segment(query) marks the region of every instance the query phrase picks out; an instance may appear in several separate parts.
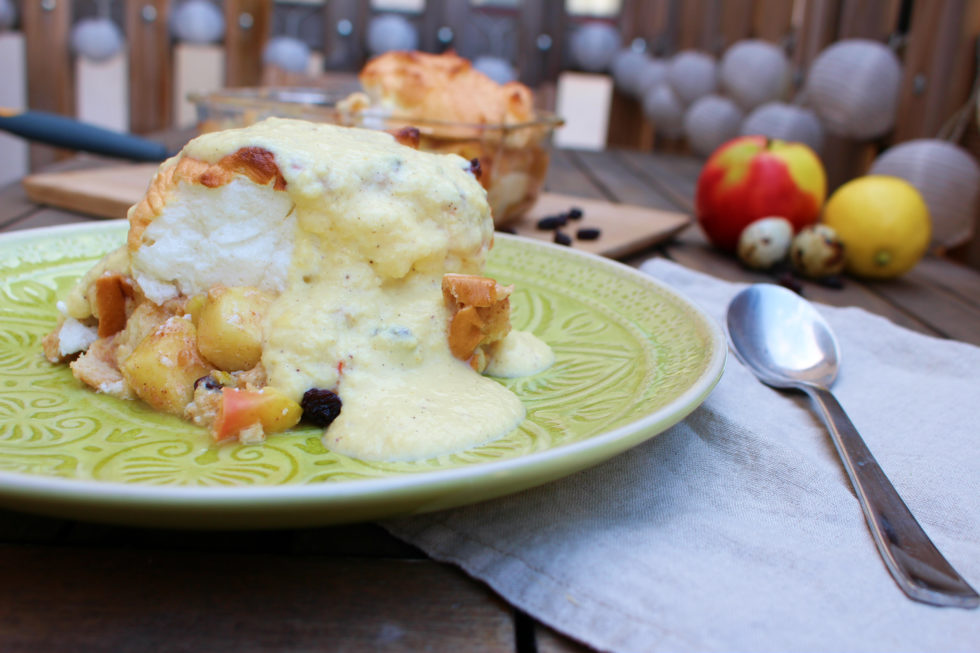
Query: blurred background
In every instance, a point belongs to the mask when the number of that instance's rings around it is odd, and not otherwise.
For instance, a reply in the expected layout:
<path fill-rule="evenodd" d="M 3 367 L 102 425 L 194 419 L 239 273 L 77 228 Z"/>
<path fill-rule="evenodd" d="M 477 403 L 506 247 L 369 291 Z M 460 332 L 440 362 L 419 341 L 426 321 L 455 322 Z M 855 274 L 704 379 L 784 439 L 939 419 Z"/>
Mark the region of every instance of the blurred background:
<path fill-rule="evenodd" d="M 67 115 L 120 131 L 148 134 L 193 126 L 200 119 L 187 94 L 232 87 L 309 86 L 346 92 L 357 87 L 356 74 L 369 57 L 392 49 L 454 50 L 499 82 L 516 79 L 533 88 L 538 106 L 558 112 L 567 122 L 554 136 L 558 146 L 586 149 L 619 148 L 657 150 L 703 158 L 725 140 L 746 132 L 806 142 L 824 158 L 832 188 L 870 170 L 940 170 L 944 194 L 976 194 L 980 179 L 976 94 L 980 0 L 97 0 L 0 0 L 0 106 L 9 110 L 35 109 Z M 0 134 L 0 182 L 12 181 L 67 154 Z M 975 200 L 968 221 L 975 225 Z"/>

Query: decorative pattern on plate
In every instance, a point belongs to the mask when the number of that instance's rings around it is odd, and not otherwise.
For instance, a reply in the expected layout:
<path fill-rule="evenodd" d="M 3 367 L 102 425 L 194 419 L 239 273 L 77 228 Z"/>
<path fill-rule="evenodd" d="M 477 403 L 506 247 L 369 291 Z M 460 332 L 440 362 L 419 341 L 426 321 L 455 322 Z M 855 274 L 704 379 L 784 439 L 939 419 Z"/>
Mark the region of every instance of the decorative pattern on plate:
<path fill-rule="evenodd" d="M 345 458 L 324 448 L 317 429 L 305 428 L 270 438 L 263 446 L 214 445 L 205 431 L 141 405 L 98 394 L 76 382 L 67 368 L 45 362 L 39 342 L 57 323 L 56 303 L 100 256 L 124 242 L 126 224 L 115 222 L 64 229 L 27 232 L 3 239 L 0 249 L 0 470 L 27 474 L 151 485 L 217 486 L 298 484 L 348 481 L 427 472 L 515 457 L 579 441 L 634 421 L 675 400 L 703 374 L 708 361 L 704 354 L 710 334 L 697 328 L 686 303 L 644 279 L 602 261 L 531 242 L 499 236 L 486 273 L 518 288 L 512 298 L 514 327 L 533 331 L 554 348 L 558 359 L 550 370 L 532 377 L 502 381 L 519 395 L 527 408 L 527 420 L 508 437 L 468 451 L 420 462 L 372 463 Z"/>

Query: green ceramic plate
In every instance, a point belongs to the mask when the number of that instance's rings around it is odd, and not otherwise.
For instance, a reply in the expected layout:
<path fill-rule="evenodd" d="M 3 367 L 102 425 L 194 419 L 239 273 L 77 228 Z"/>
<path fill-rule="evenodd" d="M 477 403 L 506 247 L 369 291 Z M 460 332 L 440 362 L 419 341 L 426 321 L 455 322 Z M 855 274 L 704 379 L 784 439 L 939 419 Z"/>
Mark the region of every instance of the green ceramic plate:
<path fill-rule="evenodd" d="M 512 300 L 514 326 L 532 331 L 551 345 L 558 358 L 552 369 L 532 377 L 503 381 L 523 399 L 528 418 L 507 438 L 463 453 L 415 463 L 370 463 L 339 456 L 324 448 L 316 429 L 301 429 L 271 438 L 260 446 L 214 445 L 204 430 L 130 402 L 100 395 L 77 383 L 66 366 L 49 365 L 41 353 L 40 340 L 56 324 L 56 303 L 96 259 L 125 240 L 126 223 L 118 221 L 18 232 L 0 237 L 0 503 L 14 509 L 91 520 L 144 525 L 216 528 L 258 528 L 329 524 L 434 510 L 476 502 L 542 484 L 603 461 L 659 433 L 686 416 L 705 399 L 722 374 L 727 349 L 719 327 L 698 308 L 651 278 L 621 264 L 565 248 L 498 234 L 487 273 L 517 288 Z"/>

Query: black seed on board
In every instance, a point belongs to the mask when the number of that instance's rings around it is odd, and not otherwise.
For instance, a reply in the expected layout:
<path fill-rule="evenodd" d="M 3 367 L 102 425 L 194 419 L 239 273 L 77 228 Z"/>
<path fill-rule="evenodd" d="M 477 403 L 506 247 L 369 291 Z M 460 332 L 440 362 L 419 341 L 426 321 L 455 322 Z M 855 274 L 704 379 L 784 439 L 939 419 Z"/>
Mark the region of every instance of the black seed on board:
<path fill-rule="evenodd" d="M 567 223 L 566 215 L 561 214 L 541 218 L 537 223 L 537 228 L 540 230 L 553 230 L 563 226 Z"/>
<path fill-rule="evenodd" d="M 570 246 L 572 243 L 572 238 L 568 235 L 560 231 L 556 231 L 554 235 L 553 241 L 559 245 Z"/>
<path fill-rule="evenodd" d="M 582 228 L 577 230 L 576 237 L 580 240 L 595 240 L 600 237 L 601 233 L 600 229 L 596 228 Z"/>

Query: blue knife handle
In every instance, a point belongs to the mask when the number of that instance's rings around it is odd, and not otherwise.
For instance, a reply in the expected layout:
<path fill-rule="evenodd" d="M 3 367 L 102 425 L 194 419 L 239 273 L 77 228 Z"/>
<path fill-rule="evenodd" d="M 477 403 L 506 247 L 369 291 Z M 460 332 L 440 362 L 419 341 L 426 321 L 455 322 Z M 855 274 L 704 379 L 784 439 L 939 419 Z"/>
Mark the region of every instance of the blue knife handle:
<path fill-rule="evenodd" d="M 13 114 L 0 113 L 0 129 L 29 140 L 63 148 L 77 150 L 136 161 L 161 161 L 172 154 L 164 144 L 129 134 L 118 132 L 82 122 L 68 117 L 50 113 L 31 110 Z"/>

